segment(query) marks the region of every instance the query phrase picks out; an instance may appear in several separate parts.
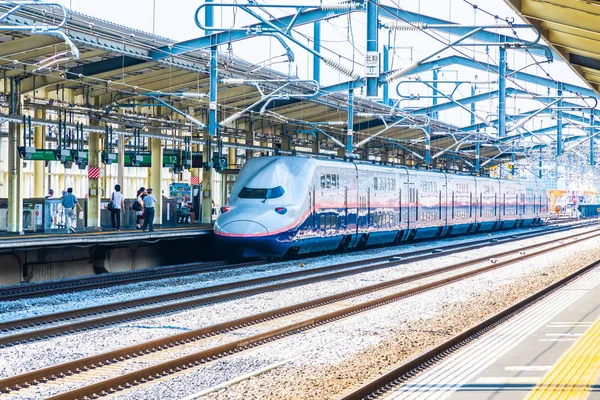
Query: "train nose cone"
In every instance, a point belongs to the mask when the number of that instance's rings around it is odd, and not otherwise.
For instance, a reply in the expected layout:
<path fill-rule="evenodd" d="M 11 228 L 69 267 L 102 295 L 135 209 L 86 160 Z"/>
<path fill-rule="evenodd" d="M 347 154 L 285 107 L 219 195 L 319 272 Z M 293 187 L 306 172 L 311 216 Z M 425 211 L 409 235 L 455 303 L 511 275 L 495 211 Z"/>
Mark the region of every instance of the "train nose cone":
<path fill-rule="evenodd" d="M 268 232 L 267 228 L 261 224 L 253 221 L 243 220 L 238 220 L 227 223 L 220 227 L 220 233 L 224 235 L 238 236 L 266 236 Z"/>

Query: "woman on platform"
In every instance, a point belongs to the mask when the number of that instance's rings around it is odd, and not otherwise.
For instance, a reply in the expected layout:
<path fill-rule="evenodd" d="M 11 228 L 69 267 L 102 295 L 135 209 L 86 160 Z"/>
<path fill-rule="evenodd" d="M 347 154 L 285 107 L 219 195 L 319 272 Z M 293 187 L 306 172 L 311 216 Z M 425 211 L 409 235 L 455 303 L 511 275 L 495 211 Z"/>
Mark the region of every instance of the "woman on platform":
<path fill-rule="evenodd" d="M 136 229 L 142 229 L 142 224 L 144 209 L 143 197 L 146 195 L 146 191 L 144 187 L 141 187 L 137 192 L 136 197 L 136 201 L 132 205 L 132 209 L 136 214 Z"/>

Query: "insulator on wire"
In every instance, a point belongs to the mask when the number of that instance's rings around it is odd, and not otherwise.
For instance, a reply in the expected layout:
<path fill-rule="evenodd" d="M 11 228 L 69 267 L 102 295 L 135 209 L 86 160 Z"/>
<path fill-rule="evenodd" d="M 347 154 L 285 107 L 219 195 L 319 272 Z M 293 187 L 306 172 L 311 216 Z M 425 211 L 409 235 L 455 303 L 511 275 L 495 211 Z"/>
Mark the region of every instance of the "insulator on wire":
<path fill-rule="evenodd" d="M 389 83 L 393 81 L 403 77 L 410 74 L 413 71 L 421 64 L 420 62 L 416 62 L 401 70 L 399 70 L 387 76 L 387 82 Z"/>
<path fill-rule="evenodd" d="M 332 68 L 337 71 L 345 75 L 354 79 L 358 79 L 359 75 L 356 73 L 350 68 L 349 67 L 342 64 L 338 61 L 330 59 L 324 59 L 325 63 Z"/>
<path fill-rule="evenodd" d="M 386 23 L 386 27 L 391 30 L 406 31 L 417 31 L 427 29 L 427 24 L 422 23 L 418 22 L 416 23 L 412 23 L 412 24 L 400 21 L 392 21 Z"/>
<path fill-rule="evenodd" d="M 357 4 L 353 2 L 349 2 L 345 3 L 324 3 L 319 6 L 323 10 L 331 11 L 338 10 L 353 10 L 357 8 Z"/>

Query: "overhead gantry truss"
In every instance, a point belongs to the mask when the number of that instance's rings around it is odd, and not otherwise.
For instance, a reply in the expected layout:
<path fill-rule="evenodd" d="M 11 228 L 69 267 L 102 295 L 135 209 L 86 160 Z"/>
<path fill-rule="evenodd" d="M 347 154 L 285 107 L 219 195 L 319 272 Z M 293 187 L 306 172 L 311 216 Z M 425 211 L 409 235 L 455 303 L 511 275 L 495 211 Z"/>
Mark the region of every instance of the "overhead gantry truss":
<path fill-rule="evenodd" d="M 555 50 L 532 41 L 487 31 L 484 26 L 465 26 L 369 1 L 358 0 L 336 4 L 297 5 L 287 4 L 258 5 L 254 2 L 225 4 L 208 2 L 198 8 L 196 22 L 206 35 L 179 43 L 165 38 L 125 28 L 73 12 L 64 24 L 55 26 L 61 34 L 49 36 L 30 36 L 36 32 L 10 31 L 11 42 L 0 43 L 0 66 L 4 71 L 4 79 L 18 79 L 22 94 L 42 90 L 54 92 L 55 108 L 79 103 L 73 110 L 83 116 L 123 125 L 117 134 L 126 134 L 127 125 L 144 126 L 142 114 L 154 115 L 153 126 L 143 134 L 164 138 L 174 129 L 198 137 L 202 131 L 220 137 L 209 140 L 195 138 L 194 143 L 211 143 L 229 137 L 236 142 L 248 132 L 298 133 L 297 143 L 322 142 L 323 148 L 341 155 L 384 158 L 389 149 L 399 149 L 419 164 L 430 165 L 444 157 L 459 158 L 474 169 L 526 154 L 528 148 L 558 147 L 558 153 L 569 138 L 559 137 L 563 128 L 578 123 L 586 129 L 585 119 L 593 121 L 596 108 L 576 99 L 596 98 L 596 91 L 508 69 L 505 62 L 495 65 L 457 56 L 431 61 L 435 53 L 402 70 L 390 71 L 385 67 L 381 76 L 361 78 L 359 70 L 329 58 L 319 50 L 320 21 L 357 12 L 366 13 L 367 50 L 379 52 L 378 29 L 436 30 L 459 37 L 443 49 L 460 45 L 465 38 L 474 39 L 481 45 L 497 45 L 501 54 L 509 49 L 527 51 L 548 61 L 554 57 Z M 433 73 L 450 64 L 497 73 L 498 90 L 460 98 L 437 89 L 438 79 L 420 81 L 423 86 L 421 98 L 433 93 L 431 106 L 410 109 L 385 95 L 383 103 L 371 98 L 393 78 L 407 80 L 416 74 Z M 314 57 L 314 80 L 305 80 L 216 51 L 220 45 L 261 36 L 274 37 L 283 46 L 289 62 L 295 58 L 289 44 L 294 43 Z M 40 21 L 61 20 L 62 8 L 30 1 L 17 9 L 0 1 L 0 11 L 5 12 L 0 35 L 12 26 L 38 26 Z M 541 107 L 524 117 L 506 113 L 506 96 L 526 95 L 509 86 L 511 80 L 537 83 L 561 92 L 554 98 L 533 94 Z M 253 25 L 230 28 L 214 26 L 211 15 L 216 7 L 236 7 L 256 19 Z M 539 135 L 549 138 L 550 127 L 543 131 L 527 128 L 529 122 L 549 115 L 561 117 L 556 126 L 558 139 L 552 143 L 533 143 Z M 476 119 L 467 127 L 454 126 L 435 119 L 438 114 L 457 107 Z M 320 63 L 345 73 L 351 80 L 327 87 L 320 86 Z M 315 26 L 314 47 L 309 47 L 295 37 L 295 28 L 308 24 Z M 498 118 L 477 112 L 474 105 L 498 97 Z M 261 11 L 266 7 L 285 7 L 291 15 L 273 18 Z M 591 110 L 579 120 L 562 108 L 574 104 Z M 52 57 L 68 50 L 74 56 L 73 45 L 81 55 L 54 63 Z M 505 33 L 531 27 L 501 20 Z M 114 109 L 130 109 L 134 114 L 116 113 Z M 208 11 L 204 22 L 199 17 L 201 10 Z"/>

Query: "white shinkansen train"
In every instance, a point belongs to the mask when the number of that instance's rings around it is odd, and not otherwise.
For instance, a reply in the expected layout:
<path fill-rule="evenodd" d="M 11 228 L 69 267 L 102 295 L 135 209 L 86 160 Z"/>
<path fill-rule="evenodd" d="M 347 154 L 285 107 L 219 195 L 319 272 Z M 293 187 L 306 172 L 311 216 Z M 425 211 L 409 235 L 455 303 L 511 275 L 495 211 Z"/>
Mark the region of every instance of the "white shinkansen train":
<path fill-rule="evenodd" d="M 285 255 L 361 247 L 377 244 L 397 243 L 408 240 L 438 237 L 521 227 L 541 224 L 548 213 L 546 191 L 539 182 L 513 181 L 339 161 L 284 156 L 252 158 L 243 167 L 232 190 L 228 205 L 223 207 L 214 227 L 218 245 L 230 255 L 253 257 L 280 257 Z"/>

